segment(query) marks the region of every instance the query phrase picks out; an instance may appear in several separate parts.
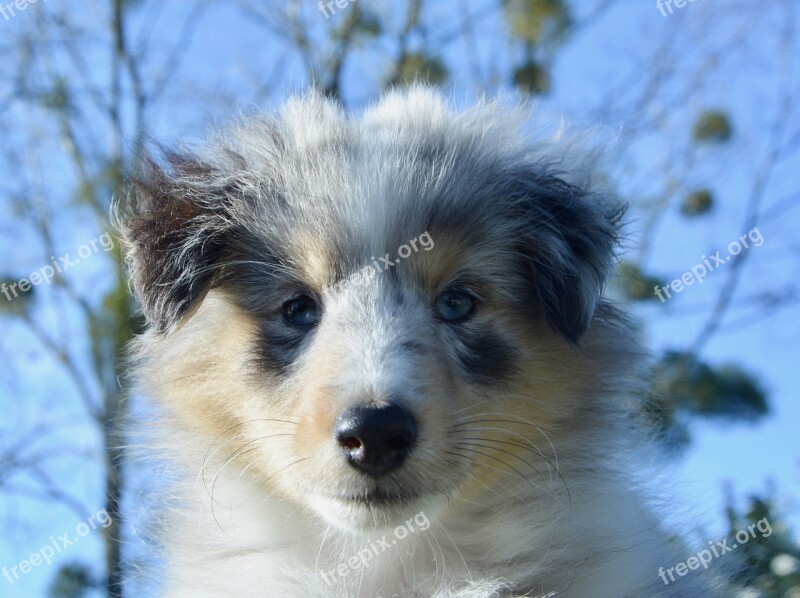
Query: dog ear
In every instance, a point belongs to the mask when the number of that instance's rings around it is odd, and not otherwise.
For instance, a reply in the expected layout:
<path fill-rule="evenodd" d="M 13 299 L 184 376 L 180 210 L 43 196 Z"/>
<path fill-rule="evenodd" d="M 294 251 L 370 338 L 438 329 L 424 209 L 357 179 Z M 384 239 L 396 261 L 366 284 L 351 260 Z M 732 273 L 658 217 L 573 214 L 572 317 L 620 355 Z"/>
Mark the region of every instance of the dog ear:
<path fill-rule="evenodd" d="M 577 344 L 587 331 L 604 288 L 605 282 L 611 270 L 619 234 L 619 225 L 626 207 L 614 199 L 590 192 L 578 186 L 570 184 L 556 176 L 545 176 L 526 183 L 525 198 L 523 204 L 525 227 L 521 236 L 524 256 L 533 273 L 535 291 L 549 326 L 572 344 Z"/>
<path fill-rule="evenodd" d="M 143 158 L 139 173 L 131 177 L 134 191 L 126 205 L 116 207 L 114 218 L 126 246 L 126 256 L 133 288 L 149 325 L 161 332 L 166 332 L 176 325 L 189 310 L 195 307 L 211 286 L 217 264 L 225 250 L 223 240 L 230 221 L 226 216 L 228 211 L 230 178 L 222 176 L 216 169 L 193 156 L 163 151 L 163 167 L 151 154 Z"/>

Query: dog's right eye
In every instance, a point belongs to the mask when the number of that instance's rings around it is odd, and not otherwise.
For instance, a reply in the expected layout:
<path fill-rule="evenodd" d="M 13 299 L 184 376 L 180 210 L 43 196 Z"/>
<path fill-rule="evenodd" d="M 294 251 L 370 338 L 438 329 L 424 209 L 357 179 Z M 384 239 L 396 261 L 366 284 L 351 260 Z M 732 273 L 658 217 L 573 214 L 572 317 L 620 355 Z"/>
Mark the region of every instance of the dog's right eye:
<path fill-rule="evenodd" d="M 301 295 L 284 303 L 283 308 L 284 317 L 288 323 L 300 327 L 310 327 L 316 325 L 319 321 L 321 317 L 321 310 L 319 305 L 311 298 L 305 295 Z"/>
<path fill-rule="evenodd" d="M 437 315 L 441 320 L 452 323 L 456 323 L 464 321 L 472 315 L 476 306 L 476 300 L 469 292 L 456 289 L 450 289 L 441 294 L 437 300 L 434 307 Z"/>

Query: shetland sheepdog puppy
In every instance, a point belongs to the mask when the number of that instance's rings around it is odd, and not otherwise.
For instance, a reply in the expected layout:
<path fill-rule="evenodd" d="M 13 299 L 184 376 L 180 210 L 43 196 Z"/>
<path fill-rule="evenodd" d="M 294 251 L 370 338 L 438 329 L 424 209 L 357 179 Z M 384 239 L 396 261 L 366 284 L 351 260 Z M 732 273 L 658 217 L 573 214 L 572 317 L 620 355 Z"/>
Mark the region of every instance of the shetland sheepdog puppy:
<path fill-rule="evenodd" d="M 662 529 L 636 479 L 647 436 L 638 420 L 643 352 L 626 317 L 602 295 L 611 268 L 624 206 L 598 182 L 598 152 L 575 136 L 541 134 L 536 114 L 492 100 L 459 111 L 428 88 L 391 92 L 358 117 L 347 114 L 336 102 L 316 93 L 289 100 L 276 115 L 251 115 L 212 136 L 198 149 L 152 152 L 135 175 L 135 192 L 116 212 L 133 286 L 149 326 L 130 349 L 135 390 L 156 407 L 147 442 L 169 466 L 171 483 L 158 502 L 158 539 L 165 561 L 161 592 L 168 597 L 208 596 L 481 598 L 495 596 L 630 598 L 712 596 L 710 573 L 700 570 L 664 583 L 658 569 L 683 560 L 688 550 Z"/>

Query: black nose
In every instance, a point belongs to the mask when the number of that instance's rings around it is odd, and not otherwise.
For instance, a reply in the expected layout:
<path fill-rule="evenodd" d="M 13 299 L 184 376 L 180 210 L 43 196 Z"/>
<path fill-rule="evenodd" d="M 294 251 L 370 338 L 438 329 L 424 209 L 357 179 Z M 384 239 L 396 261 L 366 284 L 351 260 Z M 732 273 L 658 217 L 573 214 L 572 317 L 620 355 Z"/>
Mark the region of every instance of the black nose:
<path fill-rule="evenodd" d="M 381 406 L 374 405 L 353 407 L 343 412 L 336 421 L 336 439 L 345 452 L 350 463 L 355 467 L 374 477 L 378 477 L 400 466 L 412 448 L 417 436 L 416 426 L 413 417 L 409 411 L 395 403 Z"/>

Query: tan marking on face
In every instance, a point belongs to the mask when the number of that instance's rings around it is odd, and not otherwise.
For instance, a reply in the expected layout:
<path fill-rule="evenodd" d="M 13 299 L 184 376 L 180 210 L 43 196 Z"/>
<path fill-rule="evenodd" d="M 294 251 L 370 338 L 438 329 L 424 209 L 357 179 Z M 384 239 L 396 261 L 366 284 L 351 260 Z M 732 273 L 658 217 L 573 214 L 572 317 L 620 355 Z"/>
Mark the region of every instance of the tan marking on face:
<path fill-rule="evenodd" d="M 560 436 L 558 429 L 571 413 L 595 395 L 595 382 L 603 365 L 590 358 L 589 354 L 568 345 L 544 324 L 535 325 L 520 319 L 515 329 L 521 332 L 520 339 L 526 357 L 522 359 L 519 372 L 508 389 L 498 393 L 498 400 L 489 407 L 482 405 L 466 413 L 493 412 L 479 419 L 499 420 L 491 423 L 476 424 L 474 428 L 484 428 L 467 435 L 481 440 L 468 441 L 483 445 L 475 448 L 485 455 L 472 454 L 475 464 L 462 489 L 462 495 L 471 500 L 481 500 L 490 490 L 516 483 L 527 483 L 522 477 L 538 480 L 542 493 L 564 489 L 556 470 L 558 459 L 551 443 L 557 443 Z"/>
<path fill-rule="evenodd" d="M 435 238 L 435 247 L 429 251 L 420 250 L 412 255 L 420 266 L 426 283 L 431 289 L 440 290 L 459 269 L 465 262 L 465 249 L 458 240 L 442 235 L 441 238 Z"/>
<path fill-rule="evenodd" d="M 190 428 L 216 435 L 241 421 L 248 400 L 252 400 L 253 392 L 249 382 L 252 378 L 249 348 L 256 333 L 257 326 L 253 318 L 243 313 L 212 290 L 189 320 L 167 336 L 160 336 L 149 331 L 148 352 L 141 378 L 145 387 L 167 407 L 178 415 Z"/>
<path fill-rule="evenodd" d="M 329 253 L 329 248 L 317 238 L 309 233 L 299 233 L 294 246 L 294 262 L 300 274 L 310 289 L 319 291 L 331 283 L 331 274 L 333 270 L 332 257 Z"/>
<path fill-rule="evenodd" d="M 340 361 L 333 349 L 327 352 L 319 352 L 310 368 L 308 385 L 303 391 L 295 415 L 299 422 L 295 441 L 299 444 L 296 450 L 313 453 L 314 447 L 327 448 L 333 445 L 335 422 L 340 410 L 343 398 L 336 396 L 335 391 L 325 382 L 334 381 Z"/>

